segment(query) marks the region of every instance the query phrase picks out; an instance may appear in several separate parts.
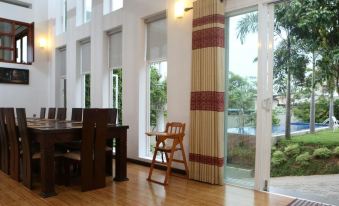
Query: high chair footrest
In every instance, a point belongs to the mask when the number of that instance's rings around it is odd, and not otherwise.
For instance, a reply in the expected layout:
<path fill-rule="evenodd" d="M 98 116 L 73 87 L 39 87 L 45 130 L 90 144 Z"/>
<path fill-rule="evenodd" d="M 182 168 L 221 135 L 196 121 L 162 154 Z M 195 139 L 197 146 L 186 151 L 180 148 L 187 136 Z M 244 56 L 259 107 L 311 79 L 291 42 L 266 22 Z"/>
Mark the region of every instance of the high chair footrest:
<path fill-rule="evenodd" d="M 167 167 L 167 163 L 163 162 L 156 161 L 151 164 L 162 166 L 163 166 Z"/>
<path fill-rule="evenodd" d="M 147 179 L 148 181 L 156 183 L 162 185 L 166 186 L 167 185 L 169 184 L 167 183 L 166 185 L 166 183 L 158 181 L 148 178 Z"/>
<path fill-rule="evenodd" d="M 184 163 L 185 163 L 183 160 L 173 159 L 172 160 L 173 162 Z"/>

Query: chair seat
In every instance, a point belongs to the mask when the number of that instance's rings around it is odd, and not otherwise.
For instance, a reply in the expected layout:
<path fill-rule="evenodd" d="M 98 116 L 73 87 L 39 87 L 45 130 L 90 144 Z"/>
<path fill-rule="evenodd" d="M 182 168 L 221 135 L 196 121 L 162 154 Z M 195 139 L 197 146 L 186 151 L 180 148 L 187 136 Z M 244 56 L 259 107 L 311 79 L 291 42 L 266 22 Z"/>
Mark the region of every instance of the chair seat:
<path fill-rule="evenodd" d="M 38 153 L 34 153 L 32 156 L 32 159 L 40 159 L 41 157 L 41 153 L 40 152 L 36 152 Z M 62 152 L 60 152 L 56 151 L 54 155 L 54 157 L 60 157 L 64 155 Z"/>
<path fill-rule="evenodd" d="M 73 152 L 68 152 L 63 155 L 64 157 L 70 159 L 78 161 L 82 160 L 81 159 L 81 155 L 80 151 L 71 151 Z"/>
<path fill-rule="evenodd" d="M 170 146 L 161 147 L 163 146 L 159 147 L 153 147 L 156 149 L 162 152 L 168 152 L 168 153 L 172 151 L 172 147 Z M 181 150 L 181 148 L 175 148 L 175 151 Z"/>
<path fill-rule="evenodd" d="M 63 157 L 74 160 L 79 161 L 81 160 L 81 152 L 79 151 L 70 151 L 72 152 L 68 152 L 64 154 L 63 153 Z M 105 148 L 106 152 L 112 151 L 112 148 L 108 147 Z"/>

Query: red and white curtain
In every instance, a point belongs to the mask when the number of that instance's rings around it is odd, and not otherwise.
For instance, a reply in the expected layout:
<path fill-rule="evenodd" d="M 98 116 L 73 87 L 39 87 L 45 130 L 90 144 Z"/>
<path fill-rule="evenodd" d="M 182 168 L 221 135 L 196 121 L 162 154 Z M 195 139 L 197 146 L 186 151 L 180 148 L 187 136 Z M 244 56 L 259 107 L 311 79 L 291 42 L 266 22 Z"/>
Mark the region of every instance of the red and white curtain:
<path fill-rule="evenodd" d="M 189 155 L 190 165 L 190 178 L 196 180 L 213 184 L 218 184 L 222 185 L 224 182 L 224 89 L 224 82 L 225 78 L 224 71 L 224 52 L 225 54 L 224 31 L 225 20 L 224 13 L 224 3 L 219 0 L 197 0 L 193 5 L 193 18 L 192 67 L 191 100 L 190 125 L 190 151 Z"/>

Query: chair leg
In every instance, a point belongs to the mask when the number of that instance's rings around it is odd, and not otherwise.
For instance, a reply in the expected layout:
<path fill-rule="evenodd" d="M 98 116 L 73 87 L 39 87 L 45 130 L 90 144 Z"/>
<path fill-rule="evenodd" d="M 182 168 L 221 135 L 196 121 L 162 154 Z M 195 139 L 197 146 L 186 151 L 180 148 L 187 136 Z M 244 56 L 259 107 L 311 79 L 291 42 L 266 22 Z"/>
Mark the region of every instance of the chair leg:
<path fill-rule="evenodd" d="M 65 186 L 69 186 L 70 184 L 70 160 L 66 159 L 64 159 L 64 175 L 65 177 L 64 182 Z"/>
<path fill-rule="evenodd" d="M 167 169 L 165 178 L 164 183 L 164 185 L 168 185 L 168 180 L 171 173 L 172 167 L 171 168 L 172 162 L 174 155 L 176 144 L 173 143 L 171 153 L 169 159 L 169 161 L 167 163 Z"/>
<path fill-rule="evenodd" d="M 106 151 L 106 174 L 110 176 L 112 176 L 112 164 L 113 156 L 112 151 L 108 151 L 107 153 Z"/>
<path fill-rule="evenodd" d="M 182 153 L 182 157 L 183 159 L 186 172 L 186 176 L 188 179 L 189 175 L 189 171 L 187 162 L 184 148 L 182 141 L 180 141 L 180 145 Z"/>
<path fill-rule="evenodd" d="M 156 161 L 156 157 L 158 150 L 159 149 L 155 149 L 153 156 L 152 162 L 151 165 L 149 172 L 149 174 L 147 180 L 151 181 L 152 179 L 151 178 L 154 167 L 155 161 Z"/>

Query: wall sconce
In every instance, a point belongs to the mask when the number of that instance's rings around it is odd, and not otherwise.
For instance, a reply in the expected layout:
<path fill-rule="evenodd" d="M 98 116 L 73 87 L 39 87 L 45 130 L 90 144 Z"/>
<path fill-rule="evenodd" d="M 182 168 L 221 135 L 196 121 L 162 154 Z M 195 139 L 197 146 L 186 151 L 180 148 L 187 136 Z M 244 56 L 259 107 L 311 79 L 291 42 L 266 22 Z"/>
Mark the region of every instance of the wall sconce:
<path fill-rule="evenodd" d="M 182 0 L 177 0 L 175 4 L 175 17 L 178 18 L 183 18 L 185 10 L 185 2 Z"/>
<path fill-rule="evenodd" d="M 44 38 L 40 38 L 39 41 L 39 47 L 42 48 L 46 48 L 47 46 L 47 40 Z"/>
<path fill-rule="evenodd" d="M 176 0 L 175 7 L 175 17 L 178 18 L 183 18 L 185 12 L 186 12 L 193 9 L 193 7 L 185 7 L 185 0 Z M 221 0 L 219 1 L 223 3 L 223 0 Z"/>

